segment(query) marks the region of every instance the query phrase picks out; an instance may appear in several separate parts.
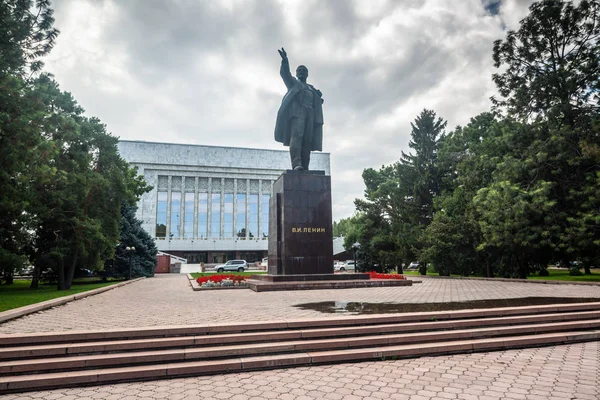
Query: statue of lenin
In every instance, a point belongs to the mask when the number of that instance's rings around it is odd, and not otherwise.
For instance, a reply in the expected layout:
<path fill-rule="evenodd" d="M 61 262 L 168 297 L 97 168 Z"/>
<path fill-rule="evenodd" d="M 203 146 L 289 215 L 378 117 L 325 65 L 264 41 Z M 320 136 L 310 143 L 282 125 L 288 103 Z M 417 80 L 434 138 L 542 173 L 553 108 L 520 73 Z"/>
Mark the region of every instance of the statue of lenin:
<path fill-rule="evenodd" d="M 290 153 L 293 170 L 308 170 L 310 158 L 310 152 L 314 150 L 322 151 L 322 128 L 323 124 L 322 93 L 306 82 L 308 75 L 308 69 L 301 64 L 296 70 L 296 79 L 291 75 L 288 58 L 283 47 L 279 52 L 281 59 L 280 74 L 288 90 L 278 111 L 275 129 L 275 140 L 290 148 Z"/>

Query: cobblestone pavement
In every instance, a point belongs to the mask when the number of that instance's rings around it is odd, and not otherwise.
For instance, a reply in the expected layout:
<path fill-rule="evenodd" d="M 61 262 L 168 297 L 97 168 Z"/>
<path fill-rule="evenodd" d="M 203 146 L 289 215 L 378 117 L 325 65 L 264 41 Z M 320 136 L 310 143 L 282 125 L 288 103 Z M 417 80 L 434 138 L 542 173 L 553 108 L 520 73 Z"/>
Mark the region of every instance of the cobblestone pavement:
<path fill-rule="evenodd" d="M 535 296 L 548 297 L 600 297 L 600 286 L 550 285 L 510 282 L 500 282 L 473 280 L 427 279 L 410 287 L 365 288 L 333 290 L 254 292 L 248 289 L 193 292 L 185 275 L 159 275 L 155 278 L 143 280 L 54 308 L 1 324 L 0 333 L 15 333 L 76 330 L 94 330 L 110 328 L 170 325 L 184 325 L 208 323 L 307 318 L 326 318 L 331 315 L 293 307 L 297 304 L 328 301 L 381 303 L 412 303 L 465 301 L 469 300 L 515 298 Z"/>
<path fill-rule="evenodd" d="M 66 400 L 101 399 L 111 400 L 162 399 L 214 399 L 251 400 L 266 399 L 297 400 L 320 399 L 363 400 L 390 399 L 433 400 L 453 399 L 476 400 L 522 399 L 537 400 L 564 400 L 569 399 L 596 400 L 600 398 L 600 342 L 529 349 L 389 361 L 355 363 L 222 375 L 66 389 L 0 396 L 3 400 L 56 399 Z"/>
<path fill-rule="evenodd" d="M 600 400 L 600 341 L 578 344 L 529 349 L 387 361 L 355 363 L 177 379 L 44 391 L 0 396 L 1 400 L 32 399 L 109 399 L 251 399 L 400 399 L 423 400 L 458 399 L 471 400 L 518 399 L 543 400 L 574 399 Z M 249 290 L 193 292 L 184 276 L 168 275 L 144 280 L 61 306 L 1 324 L 0 333 L 78 330 L 165 325 L 177 325 L 291 318 L 327 318 L 323 313 L 292 307 L 296 304 L 325 301 L 384 302 L 441 302 L 538 296 L 549 297 L 600 297 L 600 286 L 550 285 L 491 281 L 424 279 L 423 283 L 405 287 L 255 293 Z"/>

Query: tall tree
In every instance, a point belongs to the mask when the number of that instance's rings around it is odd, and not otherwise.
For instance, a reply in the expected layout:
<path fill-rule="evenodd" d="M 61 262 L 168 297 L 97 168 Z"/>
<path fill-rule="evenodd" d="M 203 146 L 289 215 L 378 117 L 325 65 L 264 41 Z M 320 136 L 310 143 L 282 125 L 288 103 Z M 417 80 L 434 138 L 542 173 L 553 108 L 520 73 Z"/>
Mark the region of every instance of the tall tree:
<path fill-rule="evenodd" d="M 477 201 L 483 213 L 487 243 L 498 242 L 502 235 L 518 229 L 518 234 L 512 243 L 520 243 L 530 264 L 546 262 L 548 252 L 556 261 L 577 258 L 595 247 L 588 245 L 598 240 L 599 228 L 593 215 L 598 208 L 588 201 L 590 193 L 599 193 L 596 176 L 600 169 L 598 158 L 594 156 L 600 148 L 600 140 L 595 127 L 599 111 L 598 96 L 600 89 L 600 2 L 596 0 L 582 0 L 578 5 L 565 1 L 545 0 L 531 6 L 529 15 L 522 21 L 518 31 L 508 33 L 506 40 L 495 42 L 494 59 L 497 67 L 502 67 L 504 72 L 495 74 L 494 78 L 503 99 L 494 101 L 500 109 L 530 126 L 507 133 L 506 140 L 513 144 L 513 149 L 505 154 L 495 173 L 495 182 L 480 192 Z M 494 218 L 501 206 L 511 217 L 500 219 Z"/>
<path fill-rule="evenodd" d="M 600 0 L 582 0 L 575 6 L 572 1 L 558 0 L 542 0 L 531 5 L 529 15 L 522 20 L 518 31 L 509 31 L 505 40 L 495 41 L 493 52 L 494 63 L 497 68 L 503 67 L 503 72 L 494 74 L 493 79 L 497 86 L 503 99 L 493 99 L 496 105 L 507 110 L 509 114 L 519 118 L 542 117 L 550 119 L 558 118 L 571 124 L 581 113 L 597 112 L 599 108 L 597 95 L 600 89 L 600 44 Z"/>
<path fill-rule="evenodd" d="M 399 161 L 391 165 L 383 166 L 380 170 L 364 169 L 363 178 L 366 187 L 364 200 L 355 200 L 356 208 L 371 222 L 370 226 L 375 227 L 368 237 L 372 245 L 364 248 L 377 256 L 382 264 L 401 266 L 415 260 L 422 248 L 421 236 L 423 229 L 432 221 L 434 212 L 433 205 L 434 198 L 440 194 L 441 189 L 442 175 L 437 165 L 438 150 L 443 140 L 446 123 L 431 110 L 423 110 L 411 124 L 412 130 L 409 145 L 412 151 L 409 155 L 403 152 Z"/>
<path fill-rule="evenodd" d="M 124 203 L 121 209 L 120 234 L 120 240 L 117 246 L 114 258 L 106 260 L 104 269 L 105 276 L 109 277 L 128 278 L 130 269 L 132 277 L 148 277 L 153 276 L 157 263 L 157 249 L 153 239 L 142 227 L 142 222 L 135 217 L 137 207 Z M 127 251 L 126 247 L 135 248 L 135 251 Z"/>
<path fill-rule="evenodd" d="M 488 249 L 477 251 L 482 239 L 478 221 L 480 217 L 473 204 L 473 198 L 479 189 L 490 183 L 492 174 L 506 147 L 501 139 L 503 131 L 507 128 L 506 123 L 499 122 L 493 113 L 483 113 L 471 119 L 467 126 L 457 128 L 447 136 L 439 152 L 437 166 L 442 176 L 442 194 L 435 199 L 435 214 L 432 222 L 425 230 L 423 234 L 424 249 L 421 257 L 423 262 L 432 262 L 437 272 L 444 276 L 453 273 L 465 274 L 482 273 L 488 276 L 493 276 L 494 258 Z"/>
<path fill-rule="evenodd" d="M 53 46 L 58 31 L 52 27 L 54 21 L 48 1 L 7 0 L 0 2 L 0 155 L 0 241 L 0 263 L 4 274 L 9 281 L 14 270 L 22 267 L 32 253 L 31 232 L 35 225 L 35 216 L 25 211 L 35 197 L 33 183 L 43 181 L 52 175 L 52 167 L 47 164 L 48 146 L 41 136 L 40 127 L 44 109 L 38 101 L 26 80 L 32 74 L 38 72 L 43 65 L 40 58 L 48 53 Z"/>
<path fill-rule="evenodd" d="M 50 6 L 50 0 L 3 0 L 0 4 L 0 75 L 16 75 L 20 76 L 41 71 L 43 64 L 40 58 L 49 53 L 59 32 L 54 26 L 53 10 Z"/>
<path fill-rule="evenodd" d="M 118 154 L 117 139 L 107 133 L 105 127 L 98 119 L 85 117 L 82 109 L 68 92 L 60 92 L 57 83 L 43 75 L 36 83 L 37 94 L 48 110 L 43 126 L 44 137 L 51 145 L 52 150 L 49 162 L 57 173 L 49 182 L 41 182 L 36 185 L 36 199 L 31 210 L 39 220 L 35 245 L 38 258 L 51 259 L 56 267 L 59 290 L 70 288 L 77 265 L 85 262 L 87 267 L 98 268 L 103 264 L 103 260 L 114 255 L 114 245 L 119 239 L 119 225 L 122 202 L 134 203 L 147 188 L 145 184 Z M 38 261 L 35 266 L 32 287 L 37 285 L 41 265 Z"/>
<path fill-rule="evenodd" d="M 436 113 L 432 110 L 424 109 L 411 125 L 412 129 L 409 145 L 413 152 L 407 154 L 403 152 L 398 167 L 402 186 L 407 186 L 410 192 L 409 197 L 404 200 L 412 205 L 412 213 L 407 216 L 411 223 L 425 226 L 429 224 L 433 217 L 433 198 L 441 193 L 441 175 L 437 163 L 438 149 L 444 138 L 444 132 L 447 122 L 441 118 L 437 118 Z"/>

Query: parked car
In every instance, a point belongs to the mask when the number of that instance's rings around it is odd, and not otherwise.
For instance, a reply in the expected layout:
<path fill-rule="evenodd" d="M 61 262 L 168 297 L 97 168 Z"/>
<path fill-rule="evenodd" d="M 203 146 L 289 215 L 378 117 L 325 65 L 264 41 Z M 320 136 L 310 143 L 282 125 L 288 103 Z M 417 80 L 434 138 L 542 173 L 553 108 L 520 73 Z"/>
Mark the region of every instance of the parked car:
<path fill-rule="evenodd" d="M 345 271 L 345 263 L 343 262 L 335 262 L 334 265 L 334 271 Z"/>
<path fill-rule="evenodd" d="M 355 265 L 354 261 L 347 261 L 344 263 L 334 265 L 334 271 L 338 271 L 343 272 L 347 270 L 355 270 Z"/>
<path fill-rule="evenodd" d="M 420 266 L 420 262 L 416 261 L 414 261 L 405 269 L 410 270 L 418 270 Z"/>
<path fill-rule="evenodd" d="M 222 264 L 215 266 L 215 270 L 220 273 L 224 272 L 225 271 L 233 271 L 244 272 L 247 268 L 248 270 L 248 265 L 246 261 L 244 260 L 230 260 L 223 264 Z"/>

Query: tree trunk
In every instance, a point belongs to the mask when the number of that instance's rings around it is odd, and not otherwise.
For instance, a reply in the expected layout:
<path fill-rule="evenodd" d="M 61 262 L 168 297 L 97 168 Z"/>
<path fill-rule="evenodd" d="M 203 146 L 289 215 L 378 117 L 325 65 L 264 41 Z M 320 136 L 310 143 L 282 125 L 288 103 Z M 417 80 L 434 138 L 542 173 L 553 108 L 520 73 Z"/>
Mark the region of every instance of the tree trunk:
<path fill-rule="evenodd" d="M 590 275 L 591 273 L 590 267 L 589 264 L 584 264 L 584 274 L 586 275 Z"/>
<path fill-rule="evenodd" d="M 493 269 L 491 265 L 491 264 L 488 263 L 486 266 L 486 276 L 489 278 L 494 278 Z"/>
<path fill-rule="evenodd" d="M 527 264 L 525 263 L 519 263 L 518 269 L 519 279 L 527 279 Z"/>
<path fill-rule="evenodd" d="M 40 271 L 40 267 L 38 263 L 37 265 L 37 262 L 33 264 L 35 265 L 34 266 L 32 280 L 29 288 L 32 289 L 38 289 L 39 285 L 39 279 L 41 274 Z"/>
<path fill-rule="evenodd" d="M 57 270 L 58 276 L 58 283 L 57 290 L 65 290 L 67 289 L 65 279 L 64 256 L 63 258 L 62 255 L 58 261 L 58 272 Z"/>
<path fill-rule="evenodd" d="M 67 289 L 70 289 L 71 287 L 74 276 L 75 269 L 77 262 L 78 257 L 77 255 L 77 251 L 75 250 L 72 257 L 71 262 L 68 269 L 66 274 L 65 281 Z"/>

